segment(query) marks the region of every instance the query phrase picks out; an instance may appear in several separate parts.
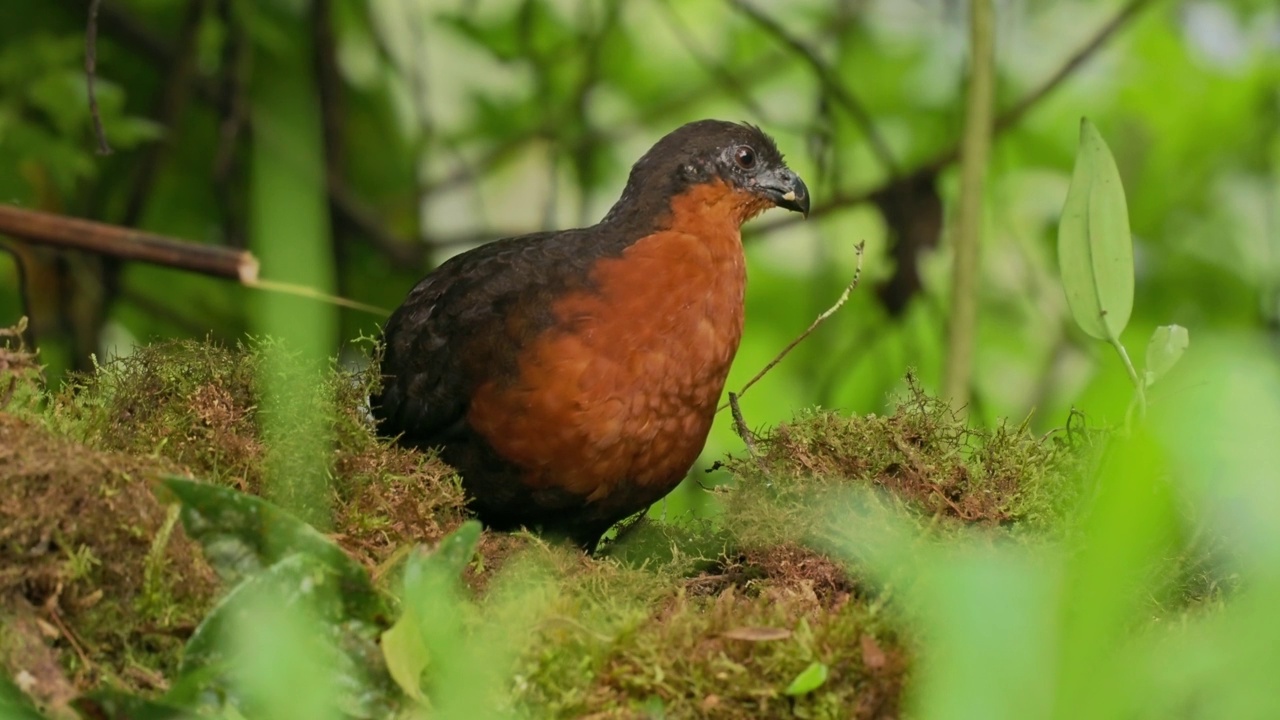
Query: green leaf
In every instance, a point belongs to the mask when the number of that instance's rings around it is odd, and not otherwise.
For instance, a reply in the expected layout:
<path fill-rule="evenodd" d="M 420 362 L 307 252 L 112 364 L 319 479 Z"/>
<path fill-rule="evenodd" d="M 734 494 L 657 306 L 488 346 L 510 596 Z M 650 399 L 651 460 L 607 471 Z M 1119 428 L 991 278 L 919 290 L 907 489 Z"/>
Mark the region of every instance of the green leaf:
<path fill-rule="evenodd" d="M 224 658 L 223 636 L 245 607 L 245 599 L 267 591 L 284 599 L 285 604 L 293 604 L 309 597 L 317 599 L 314 606 L 322 619 L 337 622 L 342 620 L 341 607 L 336 597 L 337 577 L 333 571 L 310 555 L 294 554 L 258 573 L 249 576 L 230 591 L 204 618 L 194 631 L 184 650 L 180 671 L 183 675 L 201 667 L 220 664 Z"/>
<path fill-rule="evenodd" d="M 409 697 L 422 702 L 425 698 L 422 691 L 422 674 L 428 663 L 427 650 L 422 638 L 416 612 L 406 611 L 392 627 L 382 634 L 380 644 L 387 668 L 392 678 Z"/>
<path fill-rule="evenodd" d="M 455 639 L 454 633 L 461 629 L 449 621 L 454 618 L 455 591 L 457 580 L 473 556 L 481 531 L 481 525 L 474 521 L 468 521 L 444 538 L 433 553 L 416 553 L 407 561 L 405 571 L 405 601 L 401 618 L 381 636 L 382 653 L 391 676 L 408 696 L 423 701 L 422 674 L 427 667 L 431 646 L 440 653 L 443 633 L 448 636 L 442 640 L 446 644 Z M 429 618 L 429 627 L 423 627 L 428 618 L 419 618 L 423 607 L 448 605 Z"/>
<path fill-rule="evenodd" d="M 412 564 L 415 570 L 427 572 L 438 572 L 454 579 L 458 578 L 472 559 L 483 528 L 479 522 L 471 520 L 464 523 L 442 540 L 437 548 L 429 555 L 420 555 L 417 562 Z"/>
<path fill-rule="evenodd" d="M 1118 170 L 1108 147 L 1095 126 L 1086 119 L 1082 119 L 1080 141 L 1071 182 L 1059 224 L 1058 251 L 1062 279 L 1068 302 L 1076 322 L 1090 337 L 1117 342 L 1131 315 L 1134 291 L 1133 252 L 1125 197 Z"/>
<path fill-rule="evenodd" d="M 75 699 L 72 704 L 82 716 L 99 720 L 177 720 L 183 718 L 194 718 L 194 714 L 184 709 L 132 695 L 116 689 L 106 688 L 90 692 Z"/>
<path fill-rule="evenodd" d="M 179 478 L 169 478 L 164 483 L 182 502 L 182 521 L 187 534 L 200 543 L 209 562 L 224 580 L 233 581 L 258 572 L 294 553 L 305 554 L 336 573 L 347 616 L 371 623 L 379 622 L 388 615 L 383 599 L 373 587 L 366 570 L 331 541 L 312 527 L 265 500 L 226 488 Z"/>
<path fill-rule="evenodd" d="M 823 662 L 814 661 L 800 673 L 796 676 L 783 693 L 789 696 L 798 696 L 807 694 L 814 691 L 824 684 L 828 677 L 829 669 Z"/>
<path fill-rule="evenodd" d="M 1186 328 L 1176 325 L 1160 326 L 1155 330 L 1147 346 L 1146 359 L 1145 384 L 1149 387 L 1169 371 L 1180 359 L 1189 345 L 1189 334 Z"/>
<path fill-rule="evenodd" d="M 358 718 L 388 717 L 394 709 L 393 690 L 390 678 L 379 664 L 370 660 L 378 655 L 375 627 L 346 615 L 342 595 L 341 575 L 309 554 L 294 554 L 241 582 L 208 614 L 196 629 L 185 647 L 177 681 L 165 700 L 193 705 L 214 702 L 220 706 L 244 707 L 249 700 L 240 695 L 242 688 L 233 680 L 235 659 L 229 640 L 238 624 L 252 622 L 265 597 L 287 609 L 306 609 L 315 620 L 313 629 L 316 637 L 323 639 L 327 663 L 331 665 L 338 682 L 337 690 L 338 704 L 346 715 Z"/>
<path fill-rule="evenodd" d="M 37 711 L 23 692 L 4 672 L 0 672 L 0 717 L 9 720 L 44 720 L 44 716 Z"/>
<path fill-rule="evenodd" d="M 462 626 L 458 593 L 458 579 L 473 555 L 481 533 L 481 525 L 475 521 L 468 521 L 443 539 L 435 551 L 429 554 L 419 552 L 411 556 L 406 562 L 404 573 L 405 601 L 406 612 L 422 613 L 419 636 L 429 655 L 449 658 L 461 636 Z"/>
<path fill-rule="evenodd" d="M 474 637 L 469 644 L 464 632 L 465 602 L 459 592 L 459 577 L 473 556 L 481 533 L 479 522 L 468 521 L 442 540 L 433 552 L 416 551 L 406 562 L 404 569 L 402 615 L 392 628 L 382 634 L 380 645 L 389 674 L 408 696 L 419 701 L 425 701 L 424 672 L 432 665 L 432 705 L 441 717 L 464 717 L 486 708 L 493 694 L 484 681 L 485 672 L 473 666 Z"/>

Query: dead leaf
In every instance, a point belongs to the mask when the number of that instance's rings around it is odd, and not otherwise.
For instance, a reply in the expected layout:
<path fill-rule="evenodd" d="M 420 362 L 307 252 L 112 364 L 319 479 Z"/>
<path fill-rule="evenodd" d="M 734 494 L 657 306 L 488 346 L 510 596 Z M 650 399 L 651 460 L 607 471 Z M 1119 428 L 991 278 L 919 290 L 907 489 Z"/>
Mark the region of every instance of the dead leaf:
<path fill-rule="evenodd" d="M 46 638 L 51 640 L 55 640 L 61 638 L 61 632 L 53 625 L 43 619 L 35 618 L 35 623 L 42 635 Z"/>

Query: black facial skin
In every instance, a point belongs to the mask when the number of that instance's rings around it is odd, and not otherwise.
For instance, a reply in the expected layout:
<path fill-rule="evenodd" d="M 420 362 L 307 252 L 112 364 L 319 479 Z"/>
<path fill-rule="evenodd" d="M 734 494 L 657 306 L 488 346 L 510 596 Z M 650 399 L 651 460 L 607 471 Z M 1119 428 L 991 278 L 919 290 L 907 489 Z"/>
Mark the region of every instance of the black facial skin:
<path fill-rule="evenodd" d="M 762 162 L 755 148 L 749 143 L 726 149 L 721 162 L 730 169 L 730 176 L 737 185 L 765 197 L 779 207 L 803 213 L 807 217 L 810 207 L 807 187 L 802 180 L 783 163 L 779 154 L 775 162 Z"/>

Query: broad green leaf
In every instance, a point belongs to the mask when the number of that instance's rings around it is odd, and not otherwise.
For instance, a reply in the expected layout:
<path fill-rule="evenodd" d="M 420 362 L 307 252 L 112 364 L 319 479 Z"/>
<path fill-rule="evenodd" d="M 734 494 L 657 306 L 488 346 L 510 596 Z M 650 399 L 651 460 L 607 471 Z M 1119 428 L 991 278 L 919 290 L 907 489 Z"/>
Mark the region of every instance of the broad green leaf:
<path fill-rule="evenodd" d="M 308 554 L 294 554 L 239 583 L 201 622 L 186 645 L 177 681 L 165 701 L 195 705 L 212 703 L 244 707 L 247 702 L 233 678 L 237 669 L 233 644 L 229 642 L 242 622 L 254 623 L 265 598 L 289 611 L 306 612 L 312 619 L 311 630 L 322 643 L 325 664 L 331 666 L 336 682 L 337 703 L 347 716 L 361 718 L 389 717 L 394 707 L 392 680 L 377 661 L 376 627 L 345 615 L 340 574 Z"/>
<path fill-rule="evenodd" d="M 435 551 L 430 553 L 417 552 L 406 561 L 404 573 L 405 596 L 403 605 L 407 612 L 421 613 L 420 637 L 429 655 L 449 657 L 462 632 L 458 587 L 459 577 L 474 554 L 481 531 L 481 525 L 475 521 L 468 521 L 443 539 Z"/>
<path fill-rule="evenodd" d="M 456 638 L 460 628 L 453 623 L 456 582 L 473 555 L 481 532 L 480 523 L 469 521 L 444 538 L 435 551 L 429 554 L 418 553 L 407 562 L 405 572 L 405 600 L 402 615 L 392 627 L 381 635 L 381 647 L 387 667 L 393 679 L 413 699 L 422 700 L 422 674 L 428 664 L 430 645 L 438 652 Z M 420 617 L 423 607 L 448 605 L 430 617 Z"/>
<path fill-rule="evenodd" d="M 1074 318 L 1083 331 L 1098 339 L 1116 341 L 1128 322 L 1132 309 L 1134 290 L 1133 252 L 1125 197 L 1118 170 L 1108 147 L 1095 126 L 1086 119 L 1082 119 L 1079 145 L 1072 177 L 1059 225 L 1058 252 L 1064 290 Z"/>
<path fill-rule="evenodd" d="M 181 676 L 200 667 L 219 664 L 224 659 L 223 636 L 244 610 L 246 598 L 270 591 L 287 604 L 296 604 L 310 597 L 318 615 L 323 619 L 339 623 L 342 619 L 342 613 L 337 594 L 337 576 L 333 571 L 310 555 L 294 554 L 260 572 L 249 576 L 230 591 L 205 617 L 194 631 L 184 650 L 180 671 Z"/>
<path fill-rule="evenodd" d="M 455 580 L 460 576 L 474 555 L 483 528 L 479 522 L 472 520 L 464 523 L 444 538 L 432 553 L 418 556 L 418 562 L 413 563 L 415 570 L 439 572 Z"/>
<path fill-rule="evenodd" d="M 1189 345 L 1189 335 L 1187 329 L 1178 325 L 1159 326 L 1154 332 L 1147 346 L 1145 380 L 1146 386 L 1151 386 L 1172 368 L 1182 356 Z"/>
<path fill-rule="evenodd" d="M 182 521 L 187 534 L 200 543 L 209 562 L 225 581 L 235 581 L 259 571 L 294 553 L 303 553 L 333 571 L 338 579 L 347 616 L 375 624 L 387 614 L 383 600 L 373 587 L 366 570 L 326 537 L 312 527 L 263 499 L 223 487 L 171 477 L 164 483 L 182 502 Z"/>
<path fill-rule="evenodd" d="M 810 693 L 822 686 L 828 678 L 829 668 L 822 662 L 814 661 L 796 676 L 783 693 L 790 696 L 798 696 Z"/>

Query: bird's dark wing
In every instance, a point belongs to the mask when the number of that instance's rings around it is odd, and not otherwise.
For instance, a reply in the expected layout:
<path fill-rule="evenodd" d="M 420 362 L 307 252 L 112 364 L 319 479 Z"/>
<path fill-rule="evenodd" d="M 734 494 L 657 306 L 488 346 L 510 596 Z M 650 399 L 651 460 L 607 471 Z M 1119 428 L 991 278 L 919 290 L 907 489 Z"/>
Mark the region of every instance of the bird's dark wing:
<path fill-rule="evenodd" d="M 452 258 L 419 282 L 385 325 L 381 392 L 370 401 L 382 435 L 401 435 L 404 441 L 425 448 L 445 442 L 463 430 L 470 397 L 477 386 L 490 379 L 514 376 L 519 349 L 554 322 L 550 303 L 564 290 L 584 285 L 591 258 L 584 257 L 591 244 L 588 231 L 579 230 L 527 235 L 493 242 Z"/>

